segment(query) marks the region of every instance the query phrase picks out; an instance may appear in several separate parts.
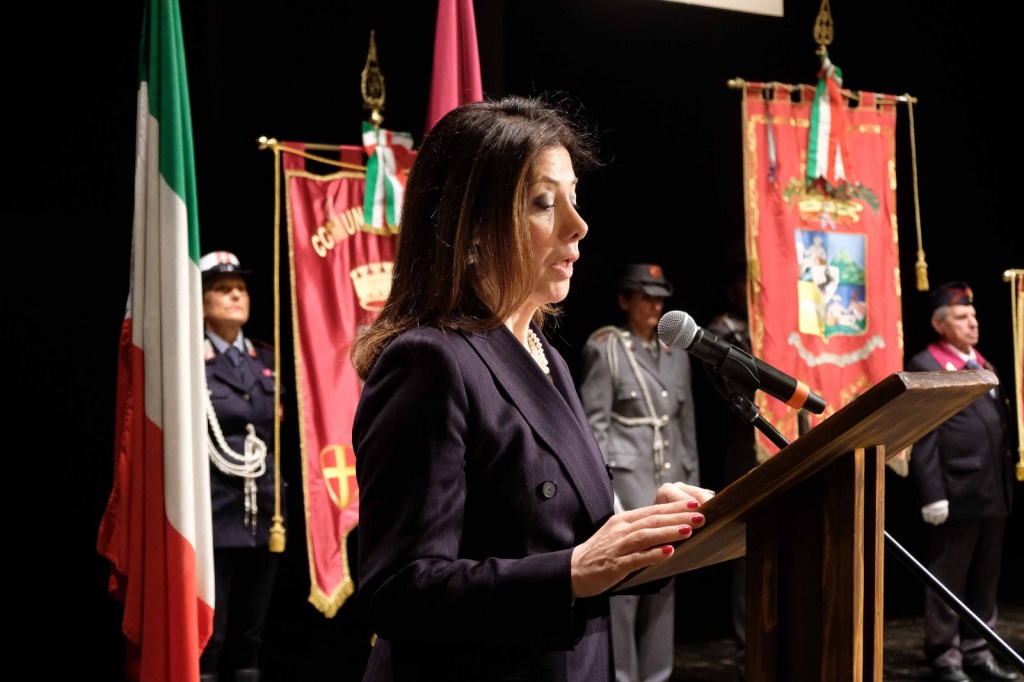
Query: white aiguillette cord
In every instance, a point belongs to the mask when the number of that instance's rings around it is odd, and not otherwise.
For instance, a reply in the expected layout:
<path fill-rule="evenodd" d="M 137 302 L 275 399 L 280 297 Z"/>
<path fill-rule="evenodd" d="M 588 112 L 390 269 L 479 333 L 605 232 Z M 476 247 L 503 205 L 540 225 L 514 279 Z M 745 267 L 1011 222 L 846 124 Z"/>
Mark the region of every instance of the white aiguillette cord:
<path fill-rule="evenodd" d="M 214 437 L 208 441 L 208 452 L 210 460 L 219 470 L 228 475 L 245 478 L 245 526 L 251 526 L 254 535 L 257 528 L 257 488 L 255 479 L 265 474 L 267 448 L 266 443 L 258 437 L 252 424 L 247 424 L 248 434 L 244 440 L 244 454 L 235 453 L 225 440 L 212 404 L 208 398 L 206 402 L 206 410 L 210 429 Z"/>

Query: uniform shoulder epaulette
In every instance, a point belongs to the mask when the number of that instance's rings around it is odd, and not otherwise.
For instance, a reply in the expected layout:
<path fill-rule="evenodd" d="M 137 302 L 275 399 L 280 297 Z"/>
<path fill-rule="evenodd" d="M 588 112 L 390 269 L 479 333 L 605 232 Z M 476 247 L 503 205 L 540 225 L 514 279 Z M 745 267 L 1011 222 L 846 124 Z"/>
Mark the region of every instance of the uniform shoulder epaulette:
<path fill-rule="evenodd" d="M 611 335 L 617 332 L 629 334 L 626 332 L 622 332 L 616 326 L 610 325 L 599 328 L 591 333 L 588 338 L 588 342 L 600 342 L 607 341 Z"/>
<path fill-rule="evenodd" d="M 252 339 L 252 343 L 265 349 L 272 351 L 274 350 L 274 346 L 267 342 L 263 341 L 259 339 Z"/>

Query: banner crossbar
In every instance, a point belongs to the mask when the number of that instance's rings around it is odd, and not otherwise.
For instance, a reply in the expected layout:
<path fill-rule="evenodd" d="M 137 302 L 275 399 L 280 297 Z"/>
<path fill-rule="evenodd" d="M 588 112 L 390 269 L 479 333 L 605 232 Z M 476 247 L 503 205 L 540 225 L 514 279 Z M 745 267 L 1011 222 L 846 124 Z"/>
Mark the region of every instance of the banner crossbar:
<path fill-rule="evenodd" d="M 760 88 L 765 90 L 784 89 L 792 91 L 807 89 L 814 91 L 814 86 L 807 84 L 789 84 L 775 81 L 767 82 L 752 82 L 739 78 L 734 78 L 727 81 L 727 85 L 732 89 Z M 918 102 L 917 98 L 909 94 L 899 95 L 894 95 L 882 93 L 875 93 L 876 100 L 902 102 L 913 104 Z M 860 100 L 856 92 L 846 89 L 841 89 L 842 95 L 856 101 Z"/>
<path fill-rule="evenodd" d="M 258 140 L 260 150 L 270 149 L 276 152 L 281 151 L 301 156 L 308 159 L 346 169 L 366 172 L 367 167 L 364 165 L 354 164 L 307 153 L 281 144 L 276 138 L 268 138 L 262 135 Z M 325 151 L 339 151 L 347 147 L 343 145 L 317 143 L 304 143 L 304 148 Z"/>

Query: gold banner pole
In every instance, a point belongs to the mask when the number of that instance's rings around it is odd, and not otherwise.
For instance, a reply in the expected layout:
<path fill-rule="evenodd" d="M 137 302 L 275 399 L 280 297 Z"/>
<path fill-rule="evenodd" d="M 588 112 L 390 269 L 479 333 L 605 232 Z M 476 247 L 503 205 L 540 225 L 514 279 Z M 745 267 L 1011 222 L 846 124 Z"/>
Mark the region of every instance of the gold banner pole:
<path fill-rule="evenodd" d="M 1024 327 L 1024 273 L 1024 269 L 1010 269 L 1003 272 L 1003 279 L 1011 284 L 1012 349 L 1013 351 L 1015 398 L 1018 441 L 1018 462 L 1016 466 L 1016 476 L 1018 481 L 1024 482 L 1024 375 Z"/>

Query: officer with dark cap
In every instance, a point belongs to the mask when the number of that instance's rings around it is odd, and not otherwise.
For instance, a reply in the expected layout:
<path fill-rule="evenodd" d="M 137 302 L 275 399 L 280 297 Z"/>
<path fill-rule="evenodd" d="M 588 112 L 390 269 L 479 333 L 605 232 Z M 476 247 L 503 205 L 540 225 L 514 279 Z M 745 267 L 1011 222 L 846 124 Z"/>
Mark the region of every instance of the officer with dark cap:
<path fill-rule="evenodd" d="M 616 507 L 627 510 L 647 506 L 661 483 L 676 482 L 700 485 L 690 360 L 687 352 L 661 344 L 657 331 L 665 299 L 673 294 L 673 287 L 658 264 L 631 264 L 626 266 L 619 284 L 618 303 L 626 318 L 621 326 L 604 326 L 591 334 L 583 350 L 583 375 L 579 394 L 588 419 L 613 478 Z M 675 579 L 656 594 L 618 595 L 611 597 L 612 638 L 617 682 L 662 682 L 670 679 L 673 666 L 675 603 Z"/>
<path fill-rule="evenodd" d="M 258 682 L 260 678 L 259 654 L 281 552 L 270 550 L 271 529 L 276 521 L 283 532 L 285 483 L 281 483 L 281 518 L 275 519 L 274 423 L 280 413 L 275 402 L 274 349 L 245 336 L 243 328 L 250 316 L 250 298 L 244 276 L 249 274 L 235 255 L 224 250 L 204 254 L 199 263 L 202 276 L 206 375 L 210 401 L 207 405 L 215 580 L 214 631 L 200 658 L 201 682 L 217 682 L 221 677 L 234 682 Z"/>
<path fill-rule="evenodd" d="M 923 519 L 929 527 L 926 568 L 993 631 L 997 621 L 997 595 L 1006 521 L 1011 509 L 1013 460 L 1009 404 L 999 384 L 916 442 L 909 453 L 909 469 L 917 490 Z M 1015 680 L 1019 675 L 999 665 L 986 640 L 969 626 L 932 589 L 925 589 L 925 653 L 939 681 Z M 979 328 L 972 291 L 968 283 L 954 280 L 931 291 L 932 325 L 938 338 L 906 364 L 907 371 L 958 371 L 982 368 L 995 371 L 978 350 Z"/>

